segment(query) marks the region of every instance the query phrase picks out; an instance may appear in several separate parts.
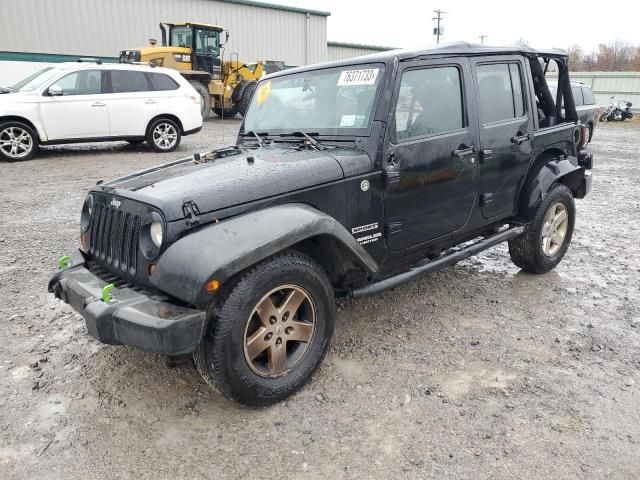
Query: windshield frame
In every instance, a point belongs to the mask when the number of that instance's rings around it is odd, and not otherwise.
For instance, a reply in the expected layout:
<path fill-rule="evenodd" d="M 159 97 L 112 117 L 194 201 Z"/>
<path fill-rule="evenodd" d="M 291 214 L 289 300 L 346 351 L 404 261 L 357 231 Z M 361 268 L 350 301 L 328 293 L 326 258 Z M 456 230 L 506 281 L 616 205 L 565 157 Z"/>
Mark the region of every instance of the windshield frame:
<path fill-rule="evenodd" d="M 57 69 L 54 67 L 45 67 L 31 74 L 10 86 L 10 88 L 16 90 L 14 91 L 29 92 L 36 91 L 49 80 L 55 78 Z M 25 89 L 24 87 L 28 85 L 33 82 L 40 77 L 43 77 L 43 80 L 36 84 L 31 88 Z"/>
<path fill-rule="evenodd" d="M 373 98 L 368 124 L 364 127 L 356 127 L 318 128 L 311 127 L 307 128 L 298 127 L 283 129 L 265 129 L 259 128 L 255 131 L 262 136 L 273 137 L 294 137 L 293 133 L 299 131 L 303 131 L 308 134 L 329 137 L 348 137 L 369 136 L 378 110 L 381 99 L 381 92 L 387 82 L 387 78 L 389 69 L 384 61 L 373 61 L 369 62 L 326 66 L 321 68 L 298 70 L 287 73 L 278 72 L 277 74 L 267 76 L 259 82 L 255 90 L 256 93 L 267 82 L 293 76 L 302 76 L 318 72 L 336 70 L 358 70 L 370 68 L 376 68 L 380 69 L 378 83 Z M 244 134 L 249 131 L 246 126 L 246 116 L 239 134 Z M 253 100 L 247 112 L 247 118 L 253 104 Z"/>

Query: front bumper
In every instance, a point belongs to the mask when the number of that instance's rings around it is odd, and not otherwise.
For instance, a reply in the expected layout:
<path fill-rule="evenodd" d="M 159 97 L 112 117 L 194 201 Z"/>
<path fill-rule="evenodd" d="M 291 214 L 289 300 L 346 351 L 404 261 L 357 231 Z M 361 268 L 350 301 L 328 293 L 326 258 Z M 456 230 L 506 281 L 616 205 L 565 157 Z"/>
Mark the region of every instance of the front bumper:
<path fill-rule="evenodd" d="M 102 301 L 102 289 L 107 283 L 88 269 L 81 251 L 76 251 L 71 257 L 70 266 L 56 273 L 49 282 L 48 290 L 58 298 L 69 304 L 84 317 L 89 333 L 101 342 L 109 344 L 122 344 L 137 347 L 149 352 L 167 355 L 176 355 L 192 352 L 200 342 L 204 331 L 205 321 L 205 312 L 173 303 L 166 297 L 149 293 L 145 293 L 126 287 L 113 288 L 110 292 L 112 298 L 107 302 Z"/>

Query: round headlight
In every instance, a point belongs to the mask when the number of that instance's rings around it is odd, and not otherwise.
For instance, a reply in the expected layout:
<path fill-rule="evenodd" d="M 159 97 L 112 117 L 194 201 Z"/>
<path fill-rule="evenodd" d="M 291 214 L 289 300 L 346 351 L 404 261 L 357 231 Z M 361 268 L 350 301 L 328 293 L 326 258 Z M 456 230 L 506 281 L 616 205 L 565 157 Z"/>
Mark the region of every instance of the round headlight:
<path fill-rule="evenodd" d="M 81 217 L 81 231 L 86 232 L 89 228 L 93 211 L 93 206 L 94 204 L 93 197 L 90 193 L 86 198 L 82 208 Z"/>
<path fill-rule="evenodd" d="M 160 248 L 162 244 L 163 238 L 163 229 L 162 222 L 158 221 L 154 221 L 156 222 L 151 223 L 150 227 L 150 231 L 149 231 L 151 239 L 156 247 Z"/>

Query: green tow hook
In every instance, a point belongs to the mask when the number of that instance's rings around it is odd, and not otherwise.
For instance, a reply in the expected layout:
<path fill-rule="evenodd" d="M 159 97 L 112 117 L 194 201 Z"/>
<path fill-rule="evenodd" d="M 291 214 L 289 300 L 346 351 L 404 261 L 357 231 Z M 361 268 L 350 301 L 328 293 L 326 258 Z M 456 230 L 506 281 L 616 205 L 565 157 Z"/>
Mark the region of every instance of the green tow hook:
<path fill-rule="evenodd" d="M 112 300 L 111 291 L 114 287 L 114 284 L 106 284 L 102 289 L 102 300 L 104 303 L 108 303 Z"/>
<path fill-rule="evenodd" d="M 58 261 L 58 265 L 60 270 L 62 270 L 67 269 L 70 265 L 70 256 L 66 255 L 61 257 Z"/>

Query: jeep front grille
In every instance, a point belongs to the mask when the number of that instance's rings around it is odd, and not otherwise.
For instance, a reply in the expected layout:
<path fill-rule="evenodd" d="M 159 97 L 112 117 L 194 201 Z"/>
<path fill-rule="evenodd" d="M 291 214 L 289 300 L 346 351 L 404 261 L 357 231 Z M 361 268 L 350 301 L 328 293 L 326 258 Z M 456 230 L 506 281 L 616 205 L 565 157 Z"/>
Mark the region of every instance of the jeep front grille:
<path fill-rule="evenodd" d="M 123 274 L 134 276 L 136 272 L 137 262 L 138 241 L 141 222 L 140 216 L 97 202 L 92 217 L 89 252 L 97 261 Z"/>

